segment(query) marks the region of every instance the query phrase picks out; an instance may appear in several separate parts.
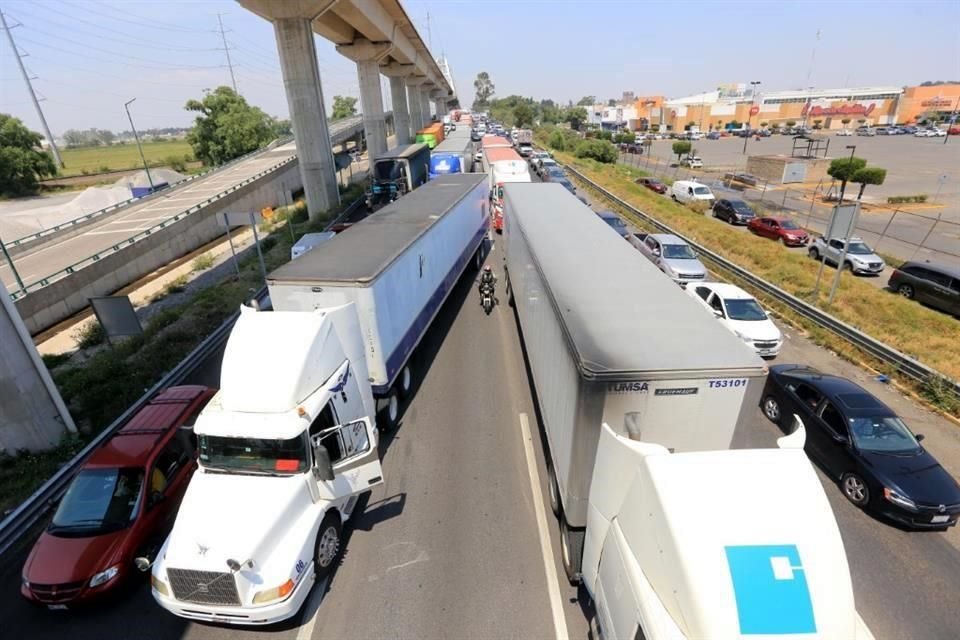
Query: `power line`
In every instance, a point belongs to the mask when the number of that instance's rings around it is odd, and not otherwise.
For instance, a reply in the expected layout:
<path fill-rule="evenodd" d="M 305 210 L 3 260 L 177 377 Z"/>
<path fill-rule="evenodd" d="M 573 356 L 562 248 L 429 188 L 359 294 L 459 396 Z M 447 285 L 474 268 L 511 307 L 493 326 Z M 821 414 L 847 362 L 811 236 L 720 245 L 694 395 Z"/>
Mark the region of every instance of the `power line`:
<path fill-rule="evenodd" d="M 138 26 L 159 29 L 167 32 L 172 31 L 177 31 L 187 33 L 216 33 L 212 30 L 186 27 L 180 25 L 158 21 L 154 19 L 133 20 L 100 11 L 92 10 L 91 5 L 100 3 L 87 2 L 83 4 L 83 10 L 115 21 L 131 24 Z"/>
<path fill-rule="evenodd" d="M 21 40 L 40 47 L 76 56 L 78 55 L 94 61 L 116 64 L 139 68 L 164 71 L 219 69 L 224 67 L 224 65 L 207 66 L 190 66 L 160 65 L 128 62 L 122 59 L 109 59 L 97 56 L 93 56 L 85 52 L 66 49 L 28 38 L 21 38 Z"/>
<path fill-rule="evenodd" d="M 24 66 L 23 61 L 6 20 L 4 13 L 0 9 L 0 21 L 7 36 L 10 45 L 17 62 L 23 78 L 27 86 L 31 98 L 40 120 L 48 141 L 55 160 L 58 167 L 63 168 L 64 164 L 34 90 L 31 79 L 28 75 Z"/>

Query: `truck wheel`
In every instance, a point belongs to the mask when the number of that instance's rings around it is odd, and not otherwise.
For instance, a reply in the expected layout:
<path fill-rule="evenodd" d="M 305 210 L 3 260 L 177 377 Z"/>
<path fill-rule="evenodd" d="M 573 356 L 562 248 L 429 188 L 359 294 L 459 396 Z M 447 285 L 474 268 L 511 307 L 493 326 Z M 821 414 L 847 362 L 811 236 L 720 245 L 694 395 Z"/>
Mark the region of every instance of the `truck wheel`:
<path fill-rule="evenodd" d="M 314 559 L 317 582 L 327 577 L 337 565 L 342 551 L 341 544 L 341 534 L 342 528 L 339 515 L 336 511 L 332 510 L 325 515 L 318 530 L 315 546 Z"/>
<path fill-rule="evenodd" d="M 548 464 L 548 469 L 549 495 L 551 509 L 555 515 L 562 520 L 562 505 L 560 500 L 558 486 L 555 471 L 552 464 Z"/>
<path fill-rule="evenodd" d="M 413 372 L 410 364 L 408 363 L 401 371 L 396 384 L 398 393 L 401 398 L 405 399 L 409 397 L 412 391 L 413 383 Z"/>
<path fill-rule="evenodd" d="M 580 530 L 573 530 L 567 524 L 565 518 L 560 518 L 560 530 L 562 563 L 568 579 L 572 585 L 579 585 L 581 578 L 581 564 L 585 532 Z"/>
<path fill-rule="evenodd" d="M 396 388 L 391 388 L 388 394 L 385 398 L 385 404 L 380 413 L 380 418 L 378 421 L 378 427 L 381 432 L 392 432 L 397 428 L 399 420 L 400 406 L 400 402 Z"/>

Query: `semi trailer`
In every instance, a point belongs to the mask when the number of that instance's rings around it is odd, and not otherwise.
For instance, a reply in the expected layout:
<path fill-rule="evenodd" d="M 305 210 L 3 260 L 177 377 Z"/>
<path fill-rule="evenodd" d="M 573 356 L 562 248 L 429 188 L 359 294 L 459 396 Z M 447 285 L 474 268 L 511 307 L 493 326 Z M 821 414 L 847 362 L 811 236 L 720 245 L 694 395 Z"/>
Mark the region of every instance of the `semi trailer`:
<path fill-rule="evenodd" d="M 430 151 L 428 146 L 424 144 L 402 145 L 388 151 L 375 159 L 371 172 L 371 183 L 366 195 L 366 205 L 369 210 L 373 210 L 376 205 L 392 202 L 426 183 L 428 179 L 430 160 Z"/>
<path fill-rule="evenodd" d="M 562 565 L 570 582 L 581 583 L 594 601 L 605 638 L 739 638 L 744 635 L 804 633 L 813 638 L 870 638 L 855 610 L 851 580 L 838 527 L 820 483 L 802 449 L 805 433 L 802 424 L 775 449 L 731 451 L 734 433 L 755 414 L 768 370 L 755 353 L 699 309 L 698 305 L 562 186 L 548 183 L 504 185 L 504 242 L 507 298 L 516 309 L 547 444 L 549 502 L 559 522 Z"/>

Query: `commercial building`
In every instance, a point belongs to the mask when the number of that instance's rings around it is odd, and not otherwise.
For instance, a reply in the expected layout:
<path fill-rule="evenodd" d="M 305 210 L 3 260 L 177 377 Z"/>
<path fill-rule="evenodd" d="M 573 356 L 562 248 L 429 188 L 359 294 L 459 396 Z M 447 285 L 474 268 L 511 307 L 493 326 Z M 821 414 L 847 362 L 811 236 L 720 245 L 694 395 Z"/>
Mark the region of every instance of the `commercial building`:
<path fill-rule="evenodd" d="M 670 131 L 689 129 L 707 130 L 745 127 L 758 128 L 793 123 L 819 129 L 833 130 L 864 125 L 870 126 L 911 123 L 931 118 L 946 122 L 960 110 L 960 84 L 908 87 L 866 87 L 842 89 L 755 92 L 739 83 L 688 97 L 667 99 L 662 96 L 640 97 L 635 101 L 636 127 L 629 128 L 643 130 L 655 125 Z"/>

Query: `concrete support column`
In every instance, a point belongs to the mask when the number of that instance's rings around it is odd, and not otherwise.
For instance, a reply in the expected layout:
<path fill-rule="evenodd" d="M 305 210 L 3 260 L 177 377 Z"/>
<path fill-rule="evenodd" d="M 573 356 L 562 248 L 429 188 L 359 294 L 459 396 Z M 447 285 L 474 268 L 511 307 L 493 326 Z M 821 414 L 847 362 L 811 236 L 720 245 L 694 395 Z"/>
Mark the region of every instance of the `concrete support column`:
<path fill-rule="evenodd" d="M 411 140 L 415 138 L 416 132 L 423 128 L 424 124 L 421 106 L 421 93 L 419 85 L 422 83 L 422 79 L 417 79 L 411 78 L 406 81 L 411 123 Z"/>
<path fill-rule="evenodd" d="M 435 110 L 439 118 L 442 120 L 443 116 L 446 115 L 447 111 L 446 103 L 445 99 L 437 98 L 434 102 L 435 106 Z"/>
<path fill-rule="evenodd" d="M 390 85 L 394 127 L 396 134 L 398 146 L 408 144 L 412 141 L 411 132 L 411 119 L 408 107 L 406 90 L 404 79 L 399 76 L 390 77 Z"/>
<path fill-rule="evenodd" d="M 306 196 L 310 219 L 318 219 L 321 214 L 339 203 L 336 173 L 329 133 L 311 22 L 309 18 L 292 17 L 273 20 L 281 67 L 297 149 L 300 171 Z"/>
<path fill-rule="evenodd" d="M 370 163 L 385 153 L 387 149 L 387 140 L 386 125 L 380 79 L 379 65 L 376 60 L 357 61 L 363 122 L 369 154 L 368 159 Z"/>
<path fill-rule="evenodd" d="M 423 113 L 424 123 L 423 127 L 431 122 L 430 104 L 431 100 L 430 99 L 431 88 L 423 88 L 421 91 L 421 108 Z"/>
<path fill-rule="evenodd" d="M 358 73 L 363 124 L 371 163 L 386 152 L 387 148 L 386 124 L 380 78 L 380 60 L 386 56 L 393 47 L 388 43 L 374 43 L 359 37 L 351 45 L 337 45 L 337 51 L 356 62 Z"/>

